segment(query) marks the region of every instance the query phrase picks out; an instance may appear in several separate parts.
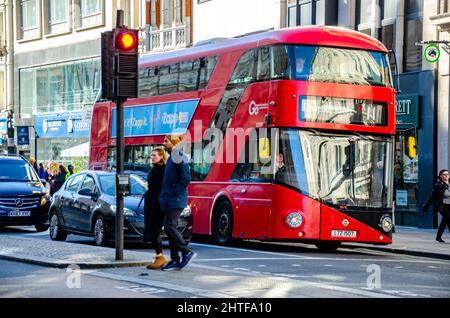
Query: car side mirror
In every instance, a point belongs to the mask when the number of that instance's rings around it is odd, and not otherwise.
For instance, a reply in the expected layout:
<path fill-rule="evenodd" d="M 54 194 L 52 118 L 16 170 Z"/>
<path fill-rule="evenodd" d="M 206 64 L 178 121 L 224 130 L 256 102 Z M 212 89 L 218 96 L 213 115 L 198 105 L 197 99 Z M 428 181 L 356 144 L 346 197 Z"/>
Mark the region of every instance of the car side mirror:
<path fill-rule="evenodd" d="M 41 183 L 45 186 L 47 185 L 47 181 L 44 179 L 40 179 Z"/>
<path fill-rule="evenodd" d="M 84 188 L 84 189 L 79 190 L 78 194 L 80 195 L 87 196 L 93 196 L 93 194 L 92 190 L 88 188 Z"/>

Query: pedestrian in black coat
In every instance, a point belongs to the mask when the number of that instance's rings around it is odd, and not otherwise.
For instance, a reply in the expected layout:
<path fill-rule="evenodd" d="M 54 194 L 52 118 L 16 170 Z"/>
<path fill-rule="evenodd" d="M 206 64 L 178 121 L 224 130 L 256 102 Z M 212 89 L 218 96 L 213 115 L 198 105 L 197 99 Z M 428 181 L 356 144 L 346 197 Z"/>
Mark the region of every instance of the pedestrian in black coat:
<path fill-rule="evenodd" d="M 435 185 L 432 192 L 427 199 L 423 207 L 422 211 L 426 213 L 430 205 L 434 203 L 434 212 L 441 213 L 442 219 L 437 232 L 436 240 L 443 243 L 445 242 L 442 238 L 446 225 L 450 232 L 450 201 L 449 178 L 449 174 L 448 170 L 444 169 L 439 172 L 438 181 Z"/>
<path fill-rule="evenodd" d="M 148 175 L 148 191 L 146 196 L 144 205 L 145 217 L 145 222 L 144 241 L 152 243 L 156 253 L 155 260 L 146 267 L 149 269 L 158 269 L 164 266 L 167 262 L 163 254 L 161 234 L 164 221 L 164 214 L 161 210 L 159 200 L 159 194 L 160 196 L 163 181 L 167 158 L 167 154 L 162 147 L 156 147 L 151 154 L 151 158 L 153 166 Z"/>
<path fill-rule="evenodd" d="M 57 175 L 56 176 L 55 180 L 51 189 L 51 196 L 61 188 L 65 181 L 65 177 L 67 173 L 67 171 L 64 165 L 59 165 L 59 171 Z"/>

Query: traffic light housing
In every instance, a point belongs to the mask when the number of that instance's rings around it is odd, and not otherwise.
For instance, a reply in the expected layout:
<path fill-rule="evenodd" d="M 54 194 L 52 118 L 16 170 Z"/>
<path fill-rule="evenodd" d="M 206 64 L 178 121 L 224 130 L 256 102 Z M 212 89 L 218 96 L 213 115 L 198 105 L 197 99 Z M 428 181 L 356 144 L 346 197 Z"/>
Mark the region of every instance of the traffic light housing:
<path fill-rule="evenodd" d="M 124 99 L 131 98 L 136 98 L 138 94 L 138 30 L 131 29 L 124 27 L 116 28 L 111 31 L 103 32 L 101 37 L 102 83 L 102 99 L 115 100 L 118 98 Z"/>

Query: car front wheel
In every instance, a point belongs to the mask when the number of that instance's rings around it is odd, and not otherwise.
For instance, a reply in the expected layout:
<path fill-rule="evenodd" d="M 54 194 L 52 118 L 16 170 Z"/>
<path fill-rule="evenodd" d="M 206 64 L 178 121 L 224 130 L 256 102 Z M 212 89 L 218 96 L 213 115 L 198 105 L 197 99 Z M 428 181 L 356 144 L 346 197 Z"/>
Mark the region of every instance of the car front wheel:
<path fill-rule="evenodd" d="M 61 225 L 59 218 L 56 212 L 54 212 L 51 216 L 50 221 L 49 232 L 51 240 L 60 241 L 65 241 L 67 237 L 67 232 L 65 232 Z"/>
<path fill-rule="evenodd" d="M 108 239 L 107 235 L 106 226 L 104 219 L 102 216 L 97 216 L 95 219 L 93 228 L 93 232 L 95 244 L 99 246 L 103 246 L 107 244 L 108 243 Z"/>

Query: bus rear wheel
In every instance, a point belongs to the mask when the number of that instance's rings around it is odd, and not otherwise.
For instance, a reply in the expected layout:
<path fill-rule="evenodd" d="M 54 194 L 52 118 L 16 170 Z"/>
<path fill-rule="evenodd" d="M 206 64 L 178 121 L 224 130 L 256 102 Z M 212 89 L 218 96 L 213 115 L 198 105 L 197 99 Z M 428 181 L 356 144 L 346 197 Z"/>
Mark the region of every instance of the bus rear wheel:
<path fill-rule="evenodd" d="M 216 207 L 214 211 L 213 222 L 212 227 L 212 231 L 214 242 L 221 245 L 228 245 L 232 242 L 233 222 L 233 215 L 232 208 L 231 204 L 227 201 L 221 201 Z"/>
<path fill-rule="evenodd" d="M 341 242 L 327 241 L 320 241 L 322 242 L 318 242 L 315 244 L 318 249 L 323 252 L 332 252 L 336 250 L 341 246 Z"/>

